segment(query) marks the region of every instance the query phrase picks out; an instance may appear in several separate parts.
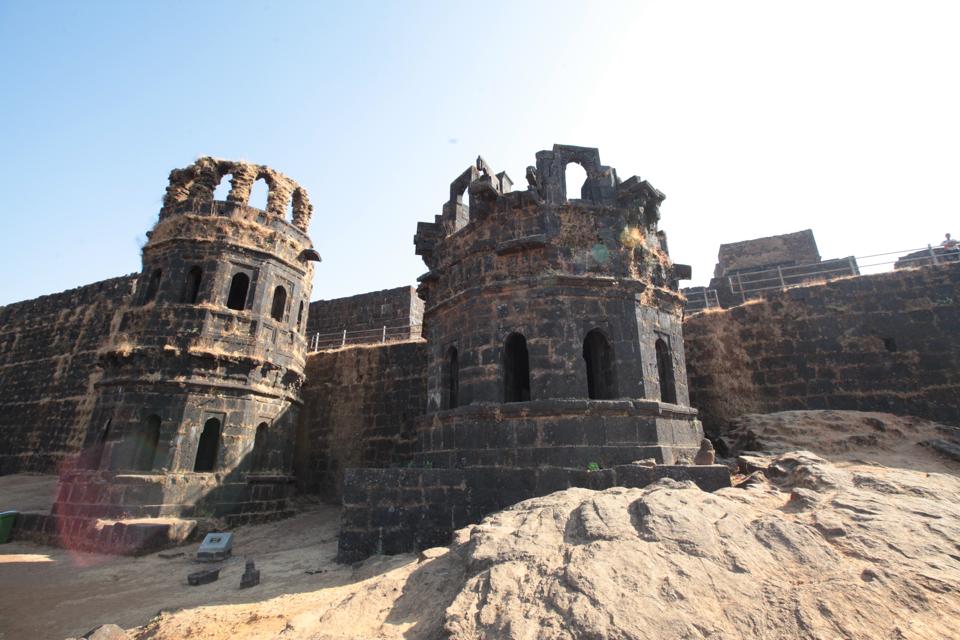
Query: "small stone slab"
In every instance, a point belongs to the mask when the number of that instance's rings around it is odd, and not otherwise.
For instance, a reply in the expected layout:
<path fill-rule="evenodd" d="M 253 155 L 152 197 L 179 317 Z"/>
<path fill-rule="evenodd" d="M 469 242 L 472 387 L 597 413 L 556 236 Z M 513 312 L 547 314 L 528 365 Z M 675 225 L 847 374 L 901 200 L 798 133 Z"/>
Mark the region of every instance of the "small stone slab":
<path fill-rule="evenodd" d="M 197 553 L 197 560 L 203 562 L 214 562 L 224 560 L 232 554 L 233 537 L 233 533 L 227 532 L 219 532 L 215 533 L 208 533 L 202 542 Z"/>
<path fill-rule="evenodd" d="M 197 586 L 214 582 L 219 579 L 220 568 L 215 569 L 209 569 L 189 574 L 188 577 L 188 584 L 192 586 Z"/>

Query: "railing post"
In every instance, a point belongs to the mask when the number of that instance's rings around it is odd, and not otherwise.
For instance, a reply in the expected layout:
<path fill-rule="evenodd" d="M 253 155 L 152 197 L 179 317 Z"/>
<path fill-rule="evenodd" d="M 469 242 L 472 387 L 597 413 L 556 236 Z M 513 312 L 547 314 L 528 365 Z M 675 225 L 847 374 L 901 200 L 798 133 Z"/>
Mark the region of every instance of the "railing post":
<path fill-rule="evenodd" d="M 718 293 L 716 289 L 713 290 L 713 291 L 716 308 L 722 306 L 720 305 Z"/>
<path fill-rule="evenodd" d="M 704 302 L 704 309 L 708 309 L 710 305 L 709 302 L 707 294 L 707 290 L 705 287 L 703 292 Z"/>
<path fill-rule="evenodd" d="M 930 254 L 932 260 L 932 264 L 934 265 L 938 265 L 939 263 L 938 258 L 935 251 L 932 246 L 928 243 L 928 251 Z"/>
<path fill-rule="evenodd" d="M 739 272 L 736 274 L 738 286 L 741 294 L 742 302 L 746 302 L 746 298 L 742 282 L 741 275 Z"/>
<path fill-rule="evenodd" d="M 858 272 L 855 259 L 853 256 L 848 256 L 848 260 L 850 268 L 850 275 L 854 276 L 858 275 Z"/>
<path fill-rule="evenodd" d="M 386 339 L 386 326 L 383 326 L 382 334 L 382 338 L 381 342 L 384 343 L 385 343 Z"/>
<path fill-rule="evenodd" d="M 780 282 L 782 288 L 786 287 L 782 271 L 780 265 L 777 265 L 777 270 Z"/>
<path fill-rule="evenodd" d="M 344 347 L 346 343 L 347 331 L 345 328 L 342 333 L 342 341 L 341 346 Z"/>

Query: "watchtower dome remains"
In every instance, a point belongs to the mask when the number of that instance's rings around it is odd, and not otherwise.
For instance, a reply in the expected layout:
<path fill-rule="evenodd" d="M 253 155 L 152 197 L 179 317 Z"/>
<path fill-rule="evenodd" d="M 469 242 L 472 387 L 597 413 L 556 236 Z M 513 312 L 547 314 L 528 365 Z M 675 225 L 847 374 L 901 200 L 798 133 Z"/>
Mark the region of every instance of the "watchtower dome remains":
<path fill-rule="evenodd" d="M 284 512 L 292 481 L 293 450 L 306 352 L 305 328 L 316 253 L 306 232 L 312 209 L 305 190 L 285 176 L 265 166 L 203 157 L 188 167 L 172 171 L 159 219 L 143 249 L 143 266 L 131 304 L 122 312 L 114 340 L 101 351 L 102 376 L 96 386 L 96 399 L 83 450 L 75 470 L 62 476 L 60 516 L 254 515 L 262 517 Z M 264 179 L 270 191 L 265 211 L 247 205 L 254 181 Z M 225 201 L 213 200 L 214 189 L 229 175 L 232 187 Z"/>

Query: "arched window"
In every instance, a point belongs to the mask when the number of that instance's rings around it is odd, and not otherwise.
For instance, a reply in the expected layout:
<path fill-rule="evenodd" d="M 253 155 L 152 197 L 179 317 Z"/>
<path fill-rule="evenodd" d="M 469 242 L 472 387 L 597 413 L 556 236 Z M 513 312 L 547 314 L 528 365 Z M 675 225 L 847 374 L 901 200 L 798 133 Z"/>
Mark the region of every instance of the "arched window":
<path fill-rule="evenodd" d="M 269 193 L 269 186 L 263 178 L 259 178 L 252 185 L 248 202 L 248 206 L 266 211 L 267 205 Z"/>
<path fill-rule="evenodd" d="M 505 342 L 503 360 L 504 388 L 504 402 L 515 402 L 530 401 L 529 357 L 525 337 L 518 333 L 511 333 Z"/>
<path fill-rule="evenodd" d="M 105 450 L 106 444 L 110 434 L 111 419 L 108 419 L 92 444 L 82 457 L 83 464 L 82 468 L 91 469 L 98 469 L 101 465 Z"/>
<path fill-rule="evenodd" d="M 182 299 L 184 303 L 195 304 L 198 299 L 203 272 L 200 266 L 194 265 L 188 272 Z"/>
<path fill-rule="evenodd" d="M 565 168 L 565 187 L 566 191 L 565 195 L 567 200 L 582 199 L 582 195 L 583 187 L 587 180 L 586 170 L 577 162 L 569 162 Z"/>
<path fill-rule="evenodd" d="M 277 286 L 274 291 L 271 312 L 271 316 L 274 320 L 281 321 L 283 320 L 285 310 L 287 294 L 285 288 L 282 286 Z"/>
<path fill-rule="evenodd" d="M 444 365 L 443 378 L 444 393 L 443 396 L 443 408 L 448 409 L 453 409 L 459 407 L 459 371 L 458 350 L 452 345 L 447 352 Z"/>
<path fill-rule="evenodd" d="M 214 190 L 212 197 L 213 200 L 222 201 L 227 201 L 230 192 L 232 187 L 232 174 L 229 173 L 222 176 L 218 184 Z"/>
<path fill-rule="evenodd" d="M 298 330 L 302 330 L 302 324 L 304 312 L 305 303 L 301 300 L 299 304 L 299 307 L 297 319 L 297 324 Z"/>
<path fill-rule="evenodd" d="M 239 272 L 234 275 L 232 279 L 227 302 L 227 307 L 236 310 L 241 310 L 245 309 L 247 296 L 249 285 L 249 278 L 246 273 Z"/>
<path fill-rule="evenodd" d="M 144 295 L 143 304 L 146 304 L 155 299 L 160 285 L 162 274 L 162 270 L 158 268 L 152 272 Z"/>
<path fill-rule="evenodd" d="M 661 401 L 675 404 L 677 402 L 675 382 L 672 356 L 670 348 L 662 338 L 658 338 L 655 346 L 660 388 Z"/>
<path fill-rule="evenodd" d="M 267 451 L 268 425 L 266 422 L 262 422 L 256 429 L 251 465 L 251 470 L 256 471 L 260 471 L 268 468 L 268 462 L 269 452 Z"/>
<path fill-rule="evenodd" d="M 606 337 L 600 330 L 594 329 L 587 333 L 583 345 L 583 355 L 586 365 L 588 395 L 589 399 L 615 399 L 618 395 L 616 386 L 615 363 L 613 350 Z"/>
<path fill-rule="evenodd" d="M 195 472 L 212 472 L 215 468 L 219 449 L 221 424 L 217 418 L 210 418 L 205 423 L 198 443 L 194 469 Z"/>
<path fill-rule="evenodd" d="M 156 415 L 150 415 L 145 419 L 136 435 L 133 448 L 134 454 L 131 469 L 141 471 L 148 471 L 153 468 L 159 440 L 161 421 L 160 417 Z"/>

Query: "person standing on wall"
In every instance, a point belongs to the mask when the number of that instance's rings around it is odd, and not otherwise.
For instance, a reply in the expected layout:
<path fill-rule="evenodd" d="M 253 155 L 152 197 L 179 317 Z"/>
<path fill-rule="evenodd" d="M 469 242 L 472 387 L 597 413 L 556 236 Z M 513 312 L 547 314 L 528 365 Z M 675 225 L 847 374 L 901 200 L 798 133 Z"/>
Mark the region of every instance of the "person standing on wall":
<path fill-rule="evenodd" d="M 950 233 L 945 233 L 945 240 L 940 244 L 943 250 L 944 258 L 949 261 L 960 261 L 960 243 L 956 240 L 952 238 Z"/>

